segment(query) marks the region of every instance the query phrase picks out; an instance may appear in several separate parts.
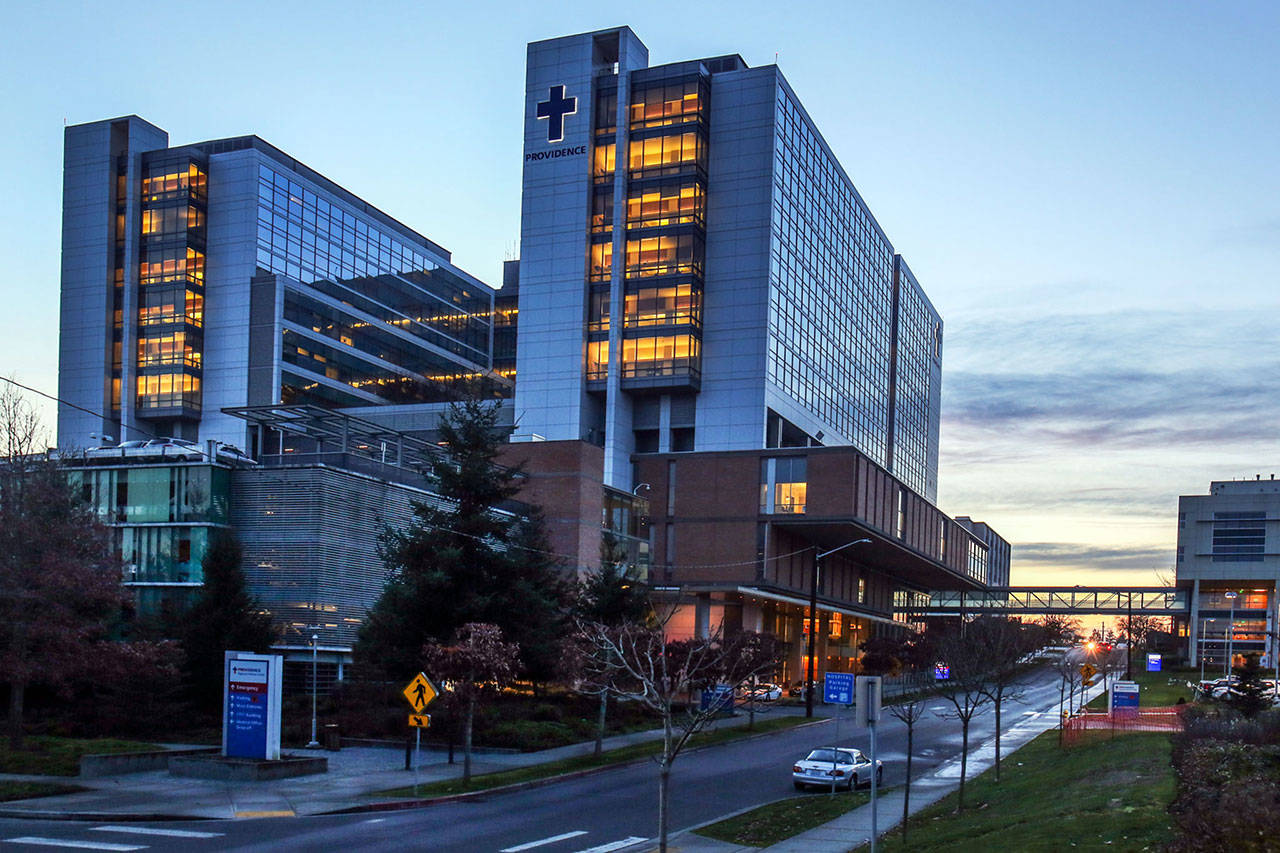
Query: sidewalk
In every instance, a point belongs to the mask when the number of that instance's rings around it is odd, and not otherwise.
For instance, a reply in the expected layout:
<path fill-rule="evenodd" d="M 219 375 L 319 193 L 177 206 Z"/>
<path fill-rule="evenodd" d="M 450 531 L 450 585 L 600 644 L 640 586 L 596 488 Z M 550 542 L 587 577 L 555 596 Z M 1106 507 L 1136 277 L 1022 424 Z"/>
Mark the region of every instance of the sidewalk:
<path fill-rule="evenodd" d="M 839 818 L 764 849 L 772 853 L 846 853 L 871 842 L 871 808 L 869 804 L 852 810 Z M 934 804 L 958 788 L 961 766 L 958 756 L 930 773 L 915 779 L 911 786 L 910 812 L 914 815 Z M 1060 707 L 1055 707 L 1026 718 L 1004 733 L 1001 739 L 1002 762 L 1016 750 L 1044 732 L 1055 728 L 1059 723 Z M 674 840 L 671 849 L 680 853 L 747 853 L 761 849 L 738 846 L 702 837 L 687 831 Z M 881 837 L 902 822 L 903 792 L 895 788 L 877 800 L 877 832 Z M 994 765 L 995 741 L 993 737 L 970 750 L 966 773 L 970 780 Z M 1086 693 L 1086 702 L 1100 694 L 1103 688 L 1100 683 Z"/>
<path fill-rule="evenodd" d="M 0 780 L 49 782 L 90 788 L 78 793 L 0 803 L 0 818 L 151 820 L 197 818 L 241 818 L 312 815 L 366 806 L 382 801 L 369 796 L 377 791 L 413 785 L 416 773 L 404 770 L 404 749 L 358 746 L 334 752 L 314 752 L 304 749 L 286 750 L 293 755 L 324 755 L 328 760 L 328 773 L 282 780 L 258 782 L 232 782 L 181 778 L 159 771 L 92 778 L 0 774 Z M 593 753 L 593 741 L 530 753 L 473 753 L 473 775 L 541 764 Z M 455 764 L 448 764 L 447 753 L 423 750 L 417 776 L 422 784 L 462 777 L 462 751 L 455 751 Z M 661 729 L 606 738 L 605 750 L 661 739 Z M 746 726 L 748 719 L 745 714 L 712 722 L 711 728 Z M 779 706 L 773 713 L 803 714 L 803 707 Z"/>

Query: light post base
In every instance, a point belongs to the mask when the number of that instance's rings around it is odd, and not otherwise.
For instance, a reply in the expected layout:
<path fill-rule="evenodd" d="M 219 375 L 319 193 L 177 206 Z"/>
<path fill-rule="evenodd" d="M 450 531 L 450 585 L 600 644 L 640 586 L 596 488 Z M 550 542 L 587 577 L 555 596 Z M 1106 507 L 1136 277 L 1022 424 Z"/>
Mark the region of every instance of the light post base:
<path fill-rule="evenodd" d="M 317 741 L 313 740 L 306 744 L 304 748 L 311 749 L 316 749 L 321 748 L 321 744 Z"/>

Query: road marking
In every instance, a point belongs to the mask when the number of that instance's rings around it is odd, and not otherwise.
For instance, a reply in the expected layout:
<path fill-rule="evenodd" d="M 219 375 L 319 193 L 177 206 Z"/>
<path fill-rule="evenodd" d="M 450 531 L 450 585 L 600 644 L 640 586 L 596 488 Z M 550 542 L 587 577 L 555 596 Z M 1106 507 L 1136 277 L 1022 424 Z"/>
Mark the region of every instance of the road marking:
<path fill-rule="evenodd" d="M 503 849 L 500 853 L 516 853 L 568 839 L 587 834 L 586 831 L 578 830 L 547 838 Z"/>
<path fill-rule="evenodd" d="M 182 838 L 210 838 L 221 837 L 224 833 L 185 830 L 109 825 L 93 827 L 93 831 L 125 833 Z"/>
<path fill-rule="evenodd" d="M 5 839 L 4 843 L 16 843 L 40 846 L 45 846 L 112 851 L 134 851 L 146 849 L 148 845 L 133 845 L 69 840 L 40 837 L 27 836 Z"/>
<path fill-rule="evenodd" d="M 290 817 L 296 817 L 294 810 L 267 810 L 265 811 L 239 811 L 235 813 L 235 818 L 239 819 L 250 818 L 267 818 Z"/>
<path fill-rule="evenodd" d="M 625 848 L 646 840 L 644 837 L 628 837 L 628 838 L 587 849 L 578 851 L 575 853 L 608 853 Z"/>

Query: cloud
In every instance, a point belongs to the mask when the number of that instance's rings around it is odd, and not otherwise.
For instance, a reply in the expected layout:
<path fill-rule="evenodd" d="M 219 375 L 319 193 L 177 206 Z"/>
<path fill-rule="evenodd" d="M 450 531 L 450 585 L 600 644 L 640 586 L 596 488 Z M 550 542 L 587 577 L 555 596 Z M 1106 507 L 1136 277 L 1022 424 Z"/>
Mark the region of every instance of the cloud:
<path fill-rule="evenodd" d="M 1141 546 L 1126 547 L 1120 546 L 1103 547 L 1076 543 L 1048 542 L 1017 543 L 1013 546 L 1012 559 L 1014 567 L 1039 569 L 1057 567 L 1097 572 L 1146 570 L 1165 571 L 1173 564 L 1174 553 L 1172 548 Z"/>
<path fill-rule="evenodd" d="M 1038 453 L 1042 447 L 1118 448 L 1214 445 L 1275 440 L 1280 433 L 1280 365 L 1270 324 L 1276 310 L 1265 312 L 1184 312 L 1057 315 L 982 323 L 952 336 L 948 351 L 961 365 L 944 376 L 943 425 L 947 439 L 959 438 L 961 454 L 1001 454 L 1000 450 L 982 449 L 984 443 L 1004 444 L 1006 454 Z"/>

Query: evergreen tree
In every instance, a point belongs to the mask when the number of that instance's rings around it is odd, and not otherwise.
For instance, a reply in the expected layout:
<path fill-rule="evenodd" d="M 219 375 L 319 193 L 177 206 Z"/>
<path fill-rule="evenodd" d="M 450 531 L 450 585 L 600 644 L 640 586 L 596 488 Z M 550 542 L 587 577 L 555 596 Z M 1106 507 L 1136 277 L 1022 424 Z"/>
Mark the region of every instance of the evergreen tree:
<path fill-rule="evenodd" d="M 541 515 L 534 509 L 521 514 L 510 502 L 520 490 L 521 466 L 503 467 L 496 462 L 509 431 L 498 427 L 499 404 L 470 399 L 453 405 L 441 422 L 442 453 L 430 465 L 442 502 L 419 502 L 414 505 L 414 519 L 407 529 L 385 533 L 381 551 L 389 573 L 388 583 L 361 629 L 355 652 L 356 659 L 394 678 L 408 677 L 420 669 L 423 646 L 446 641 L 466 623 L 496 624 L 506 638 L 519 645 L 523 672 L 534 681 L 546 680 L 554 673 L 559 640 L 567 634 L 568 585 L 548 551 Z"/>
<path fill-rule="evenodd" d="M 204 581 L 199 594 L 185 615 L 180 640 L 185 655 L 187 682 L 192 698 L 198 707 L 212 710 L 220 706 L 225 650 L 267 652 L 277 636 L 269 615 L 248 592 L 242 566 L 242 550 L 234 536 L 226 531 L 215 535 L 202 562 Z"/>

